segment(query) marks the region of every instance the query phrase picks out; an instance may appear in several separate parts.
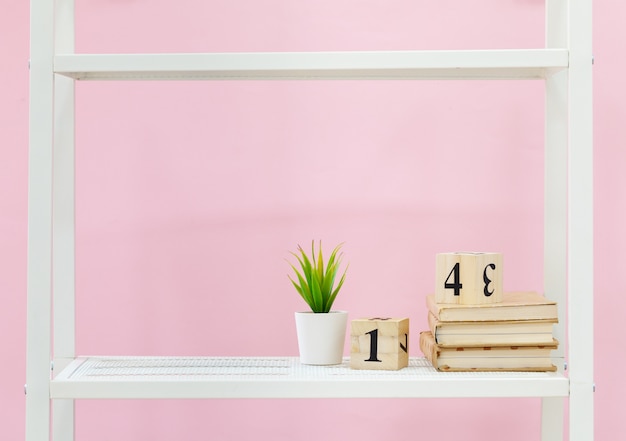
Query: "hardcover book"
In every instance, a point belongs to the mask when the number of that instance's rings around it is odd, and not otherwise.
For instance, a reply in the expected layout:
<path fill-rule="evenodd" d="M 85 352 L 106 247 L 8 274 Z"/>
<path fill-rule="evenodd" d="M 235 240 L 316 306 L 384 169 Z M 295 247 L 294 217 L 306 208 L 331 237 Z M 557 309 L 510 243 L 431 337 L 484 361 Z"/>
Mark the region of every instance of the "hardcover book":
<path fill-rule="evenodd" d="M 467 322 L 490 321 L 533 320 L 557 319 L 557 303 L 550 300 L 535 292 L 504 292 L 503 301 L 498 303 L 471 305 L 459 304 L 444 304 L 436 302 L 434 294 L 425 296 L 428 310 L 441 322 L 458 321 Z"/>
<path fill-rule="evenodd" d="M 429 328 L 434 337 L 437 344 L 441 346 L 453 347 L 466 346 L 470 347 L 483 346 L 538 345 L 550 345 L 553 341 L 553 326 L 558 319 L 528 320 L 487 321 L 477 322 L 443 322 L 438 320 L 433 313 L 429 311 L 428 316 Z"/>
<path fill-rule="evenodd" d="M 425 356 L 435 368 L 441 371 L 532 371 L 537 372 L 556 371 L 556 367 L 552 363 L 550 352 L 558 347 L 558 343 L 555 339 L 550 345 L 492 347 L 469 347 L 448 348 L 437 345 L 431 331 L 420 333 L 420 348 Z"/>

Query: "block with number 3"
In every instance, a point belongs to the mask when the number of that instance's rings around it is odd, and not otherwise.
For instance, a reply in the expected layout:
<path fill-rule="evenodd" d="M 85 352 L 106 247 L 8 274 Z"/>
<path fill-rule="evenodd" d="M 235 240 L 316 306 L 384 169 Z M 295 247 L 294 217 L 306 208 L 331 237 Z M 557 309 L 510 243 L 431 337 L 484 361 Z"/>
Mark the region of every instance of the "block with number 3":
<path fill-rule="evenodd" d="M 408 365 L 409 318 L 365 318 L 351 321 L 351 346 L 350 367 L 354 369 L 391 370 L 398 370 Z"/>
<path fill-rule="evenodd" d="M 482 304 L 498 303 L 502 301 L 503 285 L 503 263 L 502 254 L 498 253 L 468 252 L 456 252 L 452 253 L 440 253 L 436 255 L 436 277 L 435 298 L 437 303 Z"/>

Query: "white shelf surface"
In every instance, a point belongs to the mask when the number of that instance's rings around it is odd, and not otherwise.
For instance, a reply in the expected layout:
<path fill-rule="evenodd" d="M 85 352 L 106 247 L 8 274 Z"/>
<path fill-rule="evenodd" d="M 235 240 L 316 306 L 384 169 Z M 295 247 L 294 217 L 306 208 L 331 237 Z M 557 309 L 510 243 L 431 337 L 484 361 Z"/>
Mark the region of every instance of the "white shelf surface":
<path fill-rule="evenodd" d="M 375 51 L 339 52 L 213 53 L 141 54 L 60 54 L 54 57 L 54 69 L 55 73 L 82 80 L 220 80 L 349 79 L 543 79 L 569 66 L 569 55 L 567 49 L 517 49 L 511 50 Z"/>
<path fill-rule="evenodd" d="M 224 398 L 416 398 L 439 397 L 566 397 L 569 393 L 569 380 L 560 373 L 504 372 L 437 372 L 424 358 L 410 358 L 409 367 L 396 371 L 350 370 L 348 358 L 337 366 L 309 366 L 300 364 L 296 357 L 81 357 L 75 359 L 50 382 L 50 393 L 52 399 L 91 399 Z"/>

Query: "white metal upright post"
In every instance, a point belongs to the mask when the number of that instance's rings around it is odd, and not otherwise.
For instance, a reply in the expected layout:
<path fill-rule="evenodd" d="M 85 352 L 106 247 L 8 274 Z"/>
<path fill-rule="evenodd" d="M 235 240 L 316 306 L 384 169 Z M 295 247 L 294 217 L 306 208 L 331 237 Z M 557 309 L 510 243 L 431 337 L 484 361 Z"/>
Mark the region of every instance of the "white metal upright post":
<path fill-rule="evenodd" d="M 53 184 L 53 291 L 53 347 L 54 373 L 62 371 L 75 357 L 75 184 L 74 150 L 75 104 L 74 80 L 64 76 L 56 75 L 54 81 L 55 102 L 54 111 Z M 74 0 L 56 0 L 55 23 L 55 53 L 74 54 Z M 74 400 L 54 400 L 52 404 L 52 439 L 56 441 L 70 441 L 74 439 Z"/>
<path fill-rule="evenodd" d="M 553 352 L 554 360 L 560 372 L 565 370 L 566 325 L 567 283 L 567 159 L 568 133 L 568 75 L 566 70 L 547 77 L 545 85 L 545 123 L 544 226 L 544 290 L 546 296 L 558 302 L 559 323 L 555 327 L 555 337 L 560 343 L 558 350 Z M 546 5 L 546 48 L 567 48 L 568 19 L 567 21 L 568 0 L 547 0 Z M 564 420 L 564 400 L 560 398 L 542 398 L 542 441 L 559 441 L 563 440 Z"/>
<path fill-rule="evenodd" d="M 54 81 L 53 76 L 54 35 L 53 30 L 54 0 L 31 0 L 30 11 L 30 83 L 29 146 L 28 211 L 27 303 L 27 357 L 26 380 L 26 441 L 42 441 L 50 439 L 50 402 L 49 389 L 51 354 L 51 339 L 52 223 L 52 168 Z"/>
<path fill-rule="evenodd" d="M 570 53 L 568 94 L 569 99 L 568 200 L 568 251 L 569 329 L 570 427 L 570 440 L 575 441 L 588 441 L 594 438 L 593 355 L 593 210 L 593 158 L 592 41 L 592 0 L 569 0 L 569 23 L 568 40 Z"/>
<path fill-rule="evenodd" d="M 558 73 L 546 80 L 546 143 L 545 256 L 545 287 L 547 295 L 554 295 L 561 304 L 557 336 L 569 349 L 569 376 L 570 380 L 569 415 L 570 440 L 593 440 L 593 213 L 592 190 L 593 153 L 592 130 L 592 57 L 591 0 L 547 0 L 546 5 L 546 43 L 548 48 L 567 47 L 569 54 L 569 67 L 567 73 Z M 543 398 L 542 436 L 544 440 L 562 440 L 563 403 L 557 398 Z M 565 349 L 563 344 L 556 354 L 564 358 Z"/>

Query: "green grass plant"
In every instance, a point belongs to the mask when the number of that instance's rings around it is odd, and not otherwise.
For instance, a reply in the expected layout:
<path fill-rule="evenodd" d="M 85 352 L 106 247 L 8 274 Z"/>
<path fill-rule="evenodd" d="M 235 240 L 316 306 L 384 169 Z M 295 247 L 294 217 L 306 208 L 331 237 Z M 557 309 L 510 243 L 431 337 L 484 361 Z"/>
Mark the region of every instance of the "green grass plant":
<path fill-rule="evenodd" d="M 297 282 L 290 276 L 288 276 L 297 291 L 314 313 L 325 313 L 329 312 L 344 282 L 347 270 L 347 268 L 344 270 L 336 286 L 335 282 L 341 262 L 343 254 L 340 250 L 343 244 L 336 246 L 325 264 L 322 252 L 322 245 L 320 240 L 317 255 L 315 248 L 315 242 L 312 240 L 310 257 L 299 244 L 298 246 L 298 253 L 290 252 L 298 260 L 299 268 L 293 264 L 289 263 L 296 275 Z"/>

